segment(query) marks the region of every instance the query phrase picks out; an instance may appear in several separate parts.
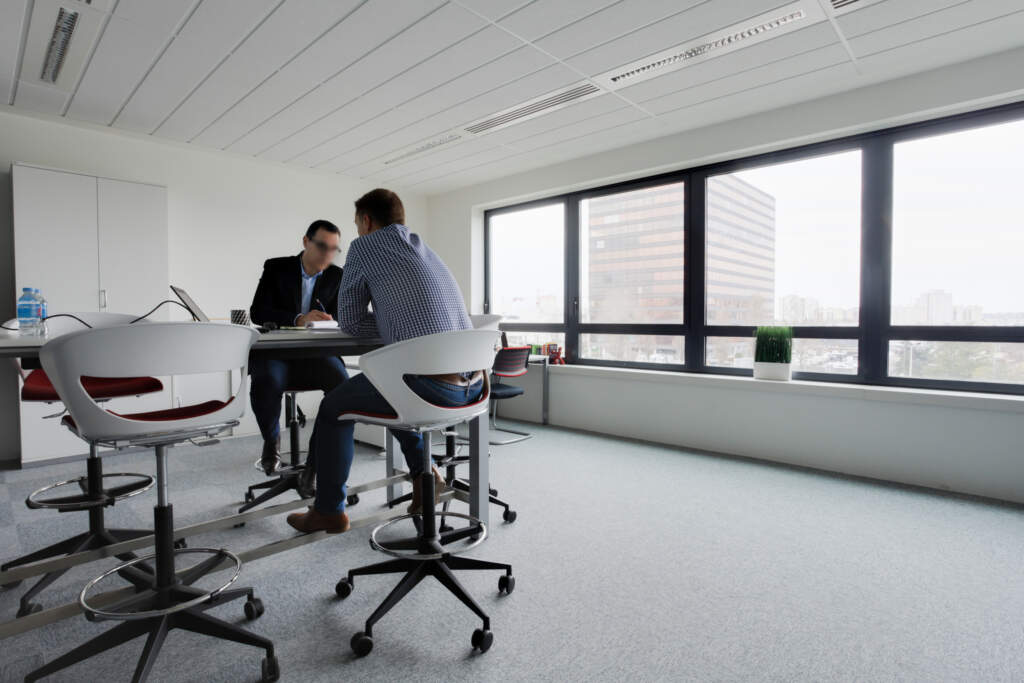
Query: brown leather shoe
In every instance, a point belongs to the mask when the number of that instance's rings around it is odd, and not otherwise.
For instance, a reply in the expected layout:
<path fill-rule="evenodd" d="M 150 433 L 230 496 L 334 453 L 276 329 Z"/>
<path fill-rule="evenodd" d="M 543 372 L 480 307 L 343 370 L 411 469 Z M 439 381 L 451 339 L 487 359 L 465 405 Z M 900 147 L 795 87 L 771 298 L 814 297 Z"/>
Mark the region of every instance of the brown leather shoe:
<path fill-rule="evenodd" d="M 422 506 L 422 490 L 421 479 L 418 475 L 412 482 L 413 486 L 412 499 L 407 510 L 407 514 L 420 514 Z M 446 488 L 444 479 L 436 467 L 432 467 L 432 471 L 434 476 L 434 505 L 436 506 L 440 501 L 440 497 Z"/>
<path fill-rule="evenodd" d="M 343 512 L 331 515 L 320 514 L 311 505 L 306 513 L 293 513 L 287 516 L 287 523 L 300 532 L 307 533 L 323 530 L 330 534 L 341 533 L 349 530 L 350 524 L 347 514 Z"/>

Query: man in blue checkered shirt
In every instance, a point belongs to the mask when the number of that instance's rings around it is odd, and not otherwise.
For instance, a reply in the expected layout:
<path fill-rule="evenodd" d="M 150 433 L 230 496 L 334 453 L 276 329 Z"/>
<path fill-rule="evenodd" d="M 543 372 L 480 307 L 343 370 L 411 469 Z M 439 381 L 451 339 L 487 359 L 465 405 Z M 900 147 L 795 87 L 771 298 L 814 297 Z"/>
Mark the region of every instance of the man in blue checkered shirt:
<path fill-rule="evenodd" d="M 405 224 L 404 207 L 395 192 L 377 188 L 355 201 L 355 222 L 359 236 L 350 244 L 339 289 L 337 319 L 341 330 L 354 336 L 371 337 L 380 336 L 388 344 L 421 336 L 472 328 L 460 290 L 446 264 Z M 288 515 L 288 523 L 299 531 L 346 531 L 350 524 L 345 512 L 346 484 L 354 452 L 352 421 L 339 421 L 336 416 L 349 410 L 386 414 L 395 412 L 365 376 L 361 374 L 334 388 L 322 400 L 310 442 L 305 485 L 311 484 L 309 475 L 315 470 L 317 486 L 315 502 L 308 512 Z M 475 402 L 484 388 L 482 372 L 465 374 L 410 376 L 406 381 L 417 394 L 432 404 L 455 407 Z M 422 437 L 413 431 L 391 430 L 401 445 L 414 485 L 410 513 L 421 511 L 420 479 L 423 450 Z M 435 468 L 435 496 L 440 494 L 444 483 Z"/>

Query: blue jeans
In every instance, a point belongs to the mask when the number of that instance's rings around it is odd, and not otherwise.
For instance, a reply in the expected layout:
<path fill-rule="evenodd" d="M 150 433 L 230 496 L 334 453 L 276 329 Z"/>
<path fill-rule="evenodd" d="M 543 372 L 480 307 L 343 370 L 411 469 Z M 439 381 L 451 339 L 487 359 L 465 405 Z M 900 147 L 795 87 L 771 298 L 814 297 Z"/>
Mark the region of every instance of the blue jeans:
<path fill-rule="evenodd" d="M 273 441 L 279 437 L 282 399 L 284 393 L 289 386 L 316 387 L 326 394 L 349 378 L 343 361 L 337 357 L 284 360 L 278 359 L 268 359 L 255 357 L 250 364 L 250 399 L 253 412 L 264 440 Z"/>
<path fill-rule="evenodd" d="M 310 441 L 307 465 L 315 467 L 317 484 L 314 508 L 322 514 L 335 514 L 345 510 L 346 485 L 354 455 L 354 421 L 336 419 L 341 413 L 354 410 L 380 414 L 394 413 L 393 409 L 364 375 L 359 375 L 338 386 L 325 396 L 321 403 Z M 448 407 L 456 407 L 466 405 L 479 399 L 483 386 L 482 379 L 468 386 L 459 386 L 424 377 L 408 376 L 405 381 L 415 393 L 431 404 Z M 410 473 L 415 476 L 422 473 L 423 444 L 421 435 L 415 432 L 392 429 L 391 433 L 399 441 Z"/>

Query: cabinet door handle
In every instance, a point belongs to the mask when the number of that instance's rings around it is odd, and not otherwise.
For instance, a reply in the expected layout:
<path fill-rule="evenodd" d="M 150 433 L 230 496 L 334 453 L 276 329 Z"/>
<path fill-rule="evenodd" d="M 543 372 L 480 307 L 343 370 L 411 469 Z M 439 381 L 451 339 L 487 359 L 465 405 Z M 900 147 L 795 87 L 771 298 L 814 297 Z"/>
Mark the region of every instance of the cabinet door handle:
<path fill-rule="evenodd" d="M 101 289 L 99 292 L 99 306 L 101 310 L 107 308 L 107 290 Z"/>

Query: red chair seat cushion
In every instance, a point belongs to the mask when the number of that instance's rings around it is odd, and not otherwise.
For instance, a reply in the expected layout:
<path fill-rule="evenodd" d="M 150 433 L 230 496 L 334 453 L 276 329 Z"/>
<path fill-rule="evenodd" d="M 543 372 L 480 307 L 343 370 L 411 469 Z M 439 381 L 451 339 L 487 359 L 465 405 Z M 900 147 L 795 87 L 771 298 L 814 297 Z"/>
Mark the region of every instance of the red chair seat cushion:
<path fill-rule="evenodd" d="M 181 420 L 203 416 L 217 411 L 229 404 L 233 398 L 227 401 L 213 400 L 193 405 L 132 414 L 122 414 L 109 411 L 116 416 L 131 420 L 156 422 Z M 73 430 L 77 429 L 74 419 L 69 415 L 65 415 L 62 419 L 62 424 Z"/>
<path fill-rule="evenodd" d="M 97 400 L 140 395 L 162 391 L 163 387 L 161 381 L 153 377 L 110 378 L 82 377 L 82 384 L 86 391 L 92 398 Z M 21 394 L 22 400 L 29 401 L 54 402 L 61 400 L 44 370 L 37 369 L 31 371 L 25 379 Z"/>

